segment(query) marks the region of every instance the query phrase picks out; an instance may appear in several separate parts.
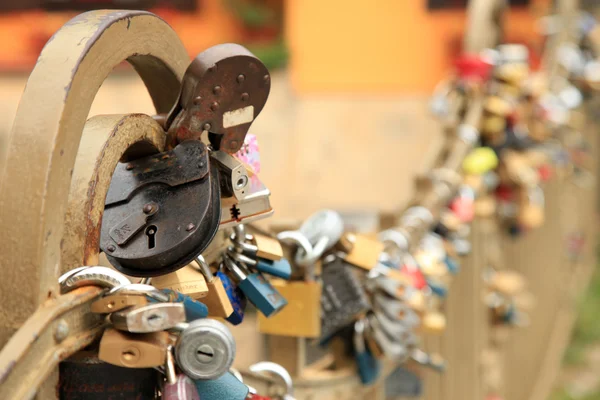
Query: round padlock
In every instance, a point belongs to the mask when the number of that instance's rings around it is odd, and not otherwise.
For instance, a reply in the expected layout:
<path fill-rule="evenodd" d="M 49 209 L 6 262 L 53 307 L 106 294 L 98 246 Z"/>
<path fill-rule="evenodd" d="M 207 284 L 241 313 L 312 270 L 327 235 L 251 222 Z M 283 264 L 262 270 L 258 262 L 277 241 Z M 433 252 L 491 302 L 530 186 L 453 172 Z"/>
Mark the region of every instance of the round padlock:
<path fill-rule="evenodd" d="M 210 380 L 216 379 L 222 376 L 228 371 L 232 364 L 234 359 L 236 350 L 234 338 L 228 328 L 223 324 L 215 320 L 207 319 L 200 319 L 189 323 L 187 327 L 182 331 L 175 345 L 175 354 L 177 364 L 185 374 L 193 379 Z"/>

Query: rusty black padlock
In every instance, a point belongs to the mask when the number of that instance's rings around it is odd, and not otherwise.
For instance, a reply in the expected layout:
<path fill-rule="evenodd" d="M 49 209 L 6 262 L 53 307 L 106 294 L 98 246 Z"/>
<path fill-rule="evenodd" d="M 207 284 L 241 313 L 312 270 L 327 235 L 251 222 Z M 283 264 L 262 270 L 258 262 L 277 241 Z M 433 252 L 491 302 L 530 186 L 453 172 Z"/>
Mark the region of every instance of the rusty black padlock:
<path fill-rule="evenodd" d="M 270 89 L 270 74 L 262 62 L 244 47 L 236 44 L 221 44 L 210 48 L 201 53 L 192 61 L 183 78 L 179 99 L 167 118 L 166 125 L 168 132 L 167 144 L 170 148 L 188 139 L 199 139 L 203 131 L 208 131 L 212 148 L 232 154 L 240 150 L 249 127 L 265 105 Z"/>
<path fill-rule="evenodd" d="M 101 232 L 100 246 L 113 266 L 127 275 L 145 277 L 160 275 L 174 271 L 194 260 L 209 244 L 218 230 L 221 211 L 220 200 L 220 190 L 217 168 L 211 164 L 206 145 L 197 140 L 189 140 L 180 144 L 172 150 L 118 165 L 113 175 L 106 200 Z"/>

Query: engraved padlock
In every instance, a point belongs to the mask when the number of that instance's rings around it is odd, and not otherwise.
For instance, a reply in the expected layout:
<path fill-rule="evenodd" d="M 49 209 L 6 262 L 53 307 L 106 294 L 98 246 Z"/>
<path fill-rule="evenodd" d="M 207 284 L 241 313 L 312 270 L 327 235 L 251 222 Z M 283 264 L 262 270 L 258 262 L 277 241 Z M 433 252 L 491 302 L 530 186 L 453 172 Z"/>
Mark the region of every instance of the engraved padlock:
<path fill-rule="evenodd" d="M 127 275 L 145 277 L 161 275 L 174 271 L 189 263 L 206 248 L 217 232 L 220 215 L 220 193 L 216 167 L 211 166 L 206 146 L 201 141 L 189 140 L 179 145 L 173 150 L 125 163 L 121 163 L 116 167 L 106 199 L 101 233 L 100 246 L 113 266 Z"/>
<path fill-rule="evenodd" d="M 168 130 L 167 144 L 172 147 L 189 139 L 200 139 L 202 132 L 207 131 L 213 148 L 232 154 L 240 150 L 250 126 L 265 105 L 270 91 L 270 75 L 263 63 L 243 46 L 229 43 L 214 46 L 202 52 L 191 62 L 184 75 L 179 99 L 167 119 L 166 126 Z"/>

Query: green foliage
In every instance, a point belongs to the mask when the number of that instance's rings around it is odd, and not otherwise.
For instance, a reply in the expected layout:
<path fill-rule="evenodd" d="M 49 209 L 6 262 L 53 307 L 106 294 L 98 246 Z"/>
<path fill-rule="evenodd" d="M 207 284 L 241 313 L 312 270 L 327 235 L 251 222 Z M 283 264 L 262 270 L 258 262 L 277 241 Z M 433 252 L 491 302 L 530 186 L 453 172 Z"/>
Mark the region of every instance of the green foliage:
<path fill-rule="evenodd" d="M 283 67 L 287 64 L 288 56 L 288 50 L 283 40 L 281 39 L 272 43 L 258 44 L 248 44 L 248 49 L 260 59 L 266 66 L 270 70 Z"/>

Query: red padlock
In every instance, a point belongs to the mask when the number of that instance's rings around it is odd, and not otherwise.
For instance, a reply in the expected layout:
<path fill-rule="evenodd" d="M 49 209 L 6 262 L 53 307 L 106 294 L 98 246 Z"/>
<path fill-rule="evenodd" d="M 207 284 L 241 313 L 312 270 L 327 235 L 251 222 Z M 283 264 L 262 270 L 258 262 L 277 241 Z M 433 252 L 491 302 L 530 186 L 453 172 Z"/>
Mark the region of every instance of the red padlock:
<path fill-rule="evenodd" d="M 246 400 L 272 400 L 272 398 L 255 394 L 251 394 L 250 392 L 246 398 Z"/>
<path fill-rule="evenodd" d="M 401 269 L 401 271 L 410 277 L 412 286 L 420 290 L 426 287 L 427 285 L 426 279 L 421 271 L 418 267 L 408 264 L 404 264 Z"/>
<path fill-rule="evenodd" d="M 462 79 L 472 81 L 486 81 L 490 78 L 493 68 L 493 64 L 488 60 L 480 55 L 470 54 L 463 54 L 456 59 L 455 64 L 458 76 Z"/>
<path fill-rule="evenodd" d="M 461 222 L 465 223 L 469 223 L 473 221 L 475 215 L 474 208 L 475 195 L 473 189 L 466 186 L 462 186 L 459 192 L 458 196 L 453 199 L 448 207 L 453 211 L 453 213 L 457 216 Z"/>
<path fill-rule="evenodd" d="M 500 200 L 505 202 L 509 202 L 514 201 L 515 195 L 513 188 L 511 186 L 504 184 L 499 184 L 495 191 L 496 197 Z"/>
<path fill-rule="evenodd" d="M 548 164 L 542 164 L 538 169 L 538 173 L 541 181 L 545 182 L 549 181 L 552 177 L 553 173 L 551 166 Z"/>

